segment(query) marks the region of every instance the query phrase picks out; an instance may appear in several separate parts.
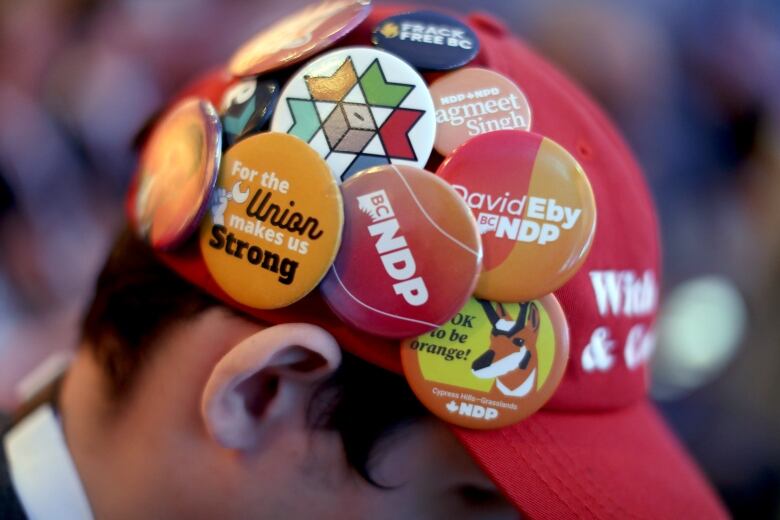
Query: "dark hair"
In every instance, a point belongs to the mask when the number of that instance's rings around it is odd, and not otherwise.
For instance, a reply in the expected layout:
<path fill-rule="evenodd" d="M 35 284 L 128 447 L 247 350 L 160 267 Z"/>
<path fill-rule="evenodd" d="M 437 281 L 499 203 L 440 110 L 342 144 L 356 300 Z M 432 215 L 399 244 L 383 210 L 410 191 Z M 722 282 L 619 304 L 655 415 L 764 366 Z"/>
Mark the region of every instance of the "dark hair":
<path fill-rule="evenodd" d="M 3 175 L 0 169 L 0 221 L 7 212 L 13 209 L 15 202 L 14 194 L 10 186 Z"/>
<path fill-rule="evenodd" d="M 224 304 L 182 279 L 159 261 L 149 247 L 126 228 L 119 236 L 97 281 L 94 296 L 83 323 L 82 332 L 85 342 L 106 375 L 109 397 L 120 406 L 125 396 L 129 394 L 138 375 L 144 368 L 144 361 L 158 344 L 157 340 L 171 325 L 194 318 L 204 311 Z M 370 475 L 371 462 L 383 440 L 406 425 L 428 415 L 414 396 L 403 378 L 344 352 L 342 365 L 315 393 L 308 409 L 309 423 L 313 429 L 327 429 L 337 431 L 341 437 L 347 461 L 368 482 L 381 487 Z"/>
<path fill-rule="evenodd" d="M 94 294 L 82 326 L 82 336 L 107 377 L 109 397 L 118 402 L 130 392 L 150 350 L 155 347 L 157 338 L 175 323 L 192 319 L 207 309 L 220 305 L 218 301 L 182 279 L 159 262 L 150 248 L 126 228 L 119 235 L 97 280 Z"/>
<path fill-rule="evenodd" d="M 378 487 L 386 487 L 373 479 L 370 473 L 371 462 L 381 451 L 382 441 L 403 432 L 404 427 L 430 415 L 419 402 L 404 379 L 398 375 L 380 368 L 348 353 L 344 353 L 341 366 L 320 388 L 313 397 L 309 410 L 309 421 L 314 428 L 323 428 L 339 432 L 347 461 L 368 482 Z"/>

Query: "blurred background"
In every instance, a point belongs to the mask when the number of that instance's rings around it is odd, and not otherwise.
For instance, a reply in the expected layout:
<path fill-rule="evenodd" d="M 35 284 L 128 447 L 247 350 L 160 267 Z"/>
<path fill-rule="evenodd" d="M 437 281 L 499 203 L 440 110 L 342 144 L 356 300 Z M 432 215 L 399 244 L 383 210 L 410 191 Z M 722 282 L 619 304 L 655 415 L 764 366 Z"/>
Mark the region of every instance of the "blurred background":
<path fill-rule="evenodd" d="M 780 518 L 780 180 L 780 3 L 776 0 L 735 1 L 643 0 L 548 0 L 544 2 L 483 0 L 478 7 L 495 15 L 587 89 L 614 118 L 643 164 L 660 213 L 664 244 L 664 305 L 659 323 L 653 392 L 664 414 L 713 481 L 734 515 L 743 518 Z M 0 410 L 10 410 L 36 386 L 36 379 L 67 363 L 69 350 L 78 342 L 77 324 L 111 240 L 122 221 L 122 198 L 135 162 L 130 143 L 141 127 L 172 93 L 199 72 L 224 61 L 238 45 L 257 30 L 307 2 L 295 0 L 0 0 L 0 277 Z M 428 0 L 425 4 L 469 11 L 473 2 Z"/>

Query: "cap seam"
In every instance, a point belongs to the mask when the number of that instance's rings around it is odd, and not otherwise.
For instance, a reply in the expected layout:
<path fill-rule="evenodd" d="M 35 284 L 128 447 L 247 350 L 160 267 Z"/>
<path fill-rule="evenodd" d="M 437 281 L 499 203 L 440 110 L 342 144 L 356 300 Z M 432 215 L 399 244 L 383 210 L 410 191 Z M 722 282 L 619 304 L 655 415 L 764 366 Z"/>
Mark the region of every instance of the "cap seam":
<path fill-rule="evenodd" d="M 545 434 L 547 443 L 555 445 L 556 451 L 550 450 L 550 453 L 554 453 L 563 454 L 564 461 L 570 463 L 560 465 L 570 478 L 576 482 L 581 482 L 576 477 L 570 468 L 575 464 L 574 458 L 562 444 L 557 442 L 555 438 L 542 423 L 531 425 L 532 428 L 536 428 Z M 607 504 L 603 505 L 601 499 L 591 492 L 584 486 L 579 486 L 587 497 L 592 499 L 599 503 L 604 511 L 609 511 L 611 506 L 613 510 L 622 514 L 626 517 L 641 520 L 645 518 L 630 511 L 612 499 L 611 495 L 607 494 L 605 498 Z M 588 482 L 592 489 L 598 488 L 597 487 L 591 475 L 587 472 L 582 472 L 584 479 Z M 541 440 L 532 430 L 531 434 Z M 553 457 L 560 461 L 557 455 Z"/>
<path fill-rule="evenodd" d="M 554 451 L 550 450 L 545 442 L 533 431 L 534 425 L 529 422 L 528 429 L 528 433 L 536 442 L 533 444 L 540 446 L 546 454 L 544 459 L 550 462 L 552 466 L 562 471 L 567 477 L 567 479 L 559 479 L 563 482 L 572 482 L 572 488 L 577 489 L 577 494 L 571 493 L 582 505 L 591 512 L 594 518 L 609 518 L 608 514 L 609 510 L 602 502 L 593 495 L 581 484 L 579 479 L 572 472 L 563 462 Z M 552 443 L 558 445 L 551 439 Z M 595 509 L 590 506 L 595 506 Z"/>

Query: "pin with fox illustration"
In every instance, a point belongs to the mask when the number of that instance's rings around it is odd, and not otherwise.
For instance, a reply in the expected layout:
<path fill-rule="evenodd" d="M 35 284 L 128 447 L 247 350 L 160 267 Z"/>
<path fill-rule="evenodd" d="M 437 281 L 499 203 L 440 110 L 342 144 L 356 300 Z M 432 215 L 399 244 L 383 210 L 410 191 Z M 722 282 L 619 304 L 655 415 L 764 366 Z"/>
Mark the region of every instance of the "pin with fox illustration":
<path fill-rule="evenodd" d="M 532 301 L 517 303 L 501 303 L 473 298 L 446 325 L 416 338 L 404 341 L 402 347 L 402 362 L 407 379 L 417 396 L 434 414 L 451 423 L 477 429 L 492 429 L 516 423 L 534 413 L 548 401 L 562 378 L 568 358 L 569 344 L 568 326 L 560 305 L 552 294 Z"/>

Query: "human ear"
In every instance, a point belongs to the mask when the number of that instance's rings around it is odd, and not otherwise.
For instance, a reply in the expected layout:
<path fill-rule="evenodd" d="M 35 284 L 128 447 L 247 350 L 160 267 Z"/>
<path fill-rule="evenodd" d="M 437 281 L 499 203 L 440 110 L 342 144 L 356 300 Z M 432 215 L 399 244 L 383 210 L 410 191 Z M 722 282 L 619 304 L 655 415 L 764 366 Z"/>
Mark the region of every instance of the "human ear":
<path fill-rule="evenodd" d="M 305 420 L 305 414 L 312 391 L 341 364 L 340 348 L 334 338 L 322 328 L 308 324 L 281 324 L 264 329 L 236 344 L 215 365 L 204 388 L 201 407 L 202 418 L 210 435 L 225 448 L 246 451 L 257 447 L 263 438 L 282 427 L 292 425 Z"/>

